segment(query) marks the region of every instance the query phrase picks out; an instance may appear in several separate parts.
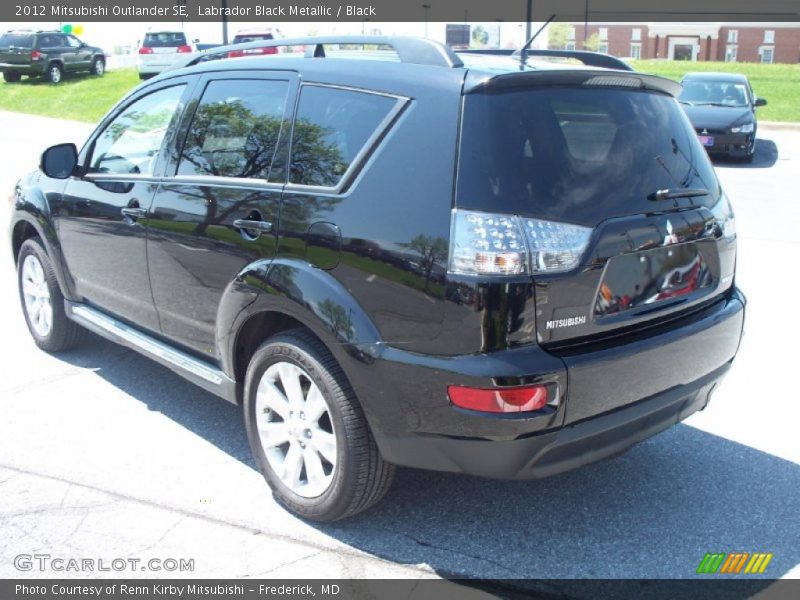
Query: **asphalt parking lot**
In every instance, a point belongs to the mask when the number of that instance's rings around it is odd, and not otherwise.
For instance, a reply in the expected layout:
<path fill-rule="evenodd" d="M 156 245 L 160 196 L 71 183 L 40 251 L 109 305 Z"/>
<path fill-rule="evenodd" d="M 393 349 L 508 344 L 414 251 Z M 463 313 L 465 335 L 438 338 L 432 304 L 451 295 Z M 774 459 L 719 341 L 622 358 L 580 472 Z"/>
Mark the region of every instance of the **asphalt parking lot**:
<path fill-rule="evenodd" d="M 240 411 L 132 352 L 95 337 L 70 354 L 50 356 L 38 350 L 29 337 L 20 311 L 7 234 L 8 203 L 3 203 L 0 315 L 2 374 L 0 381 L 0 576 L 86 576 L 80 573 L 20 572 L 13 566 L 16 555 L 42 553 L 63 557 L 118 558 L 194 558 L 195 571 L 170 576 L 350 577 L 621 578 L 691 578 L 705 552 L 773 552 L 766 577 L 800 577 L 800 447 L 797 436 L 800 406 L 793 378 L 797 363 L 800 238 L 800 129 L 761 128 L 755 164 L 716 162 L 718 173 L 736 209 L 739 243 L 738 283 L 748 296 L 746 335 L 735 366 L 707 410 L 615 459 L 545 480 L 530 482 L 502 482 L 402 469 L 382 505 L 349 521 L 323 526 L 304 523 L 278 508 L 249 456 Z M 0 112 L 0 188 L 5 199 L 16 176 L 34 167 L 41 149 L 52 142 L 81 141 L 91 128 L 86 125 Z M 127 571 L 103 576 L 164 576 L 164 572 Z"/>

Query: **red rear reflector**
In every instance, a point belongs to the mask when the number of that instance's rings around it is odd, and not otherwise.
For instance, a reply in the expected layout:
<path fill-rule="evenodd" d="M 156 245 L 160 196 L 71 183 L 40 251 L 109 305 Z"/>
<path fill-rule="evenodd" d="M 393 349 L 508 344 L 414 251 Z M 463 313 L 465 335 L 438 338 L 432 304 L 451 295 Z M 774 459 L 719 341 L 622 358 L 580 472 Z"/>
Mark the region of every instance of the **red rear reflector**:
<path fill-rule="evenodd" d="M 180 45 L 182 46 L 178 46 L 177 51 L 179 53 L 191 53 L 192 51 L 191 47 L 187 45 Z"/>
<path fill-rule="evenodd" d="M 533 411 L 541 409 L 547 404 L 548 398 L 547 388 L 543 386 L 528 386 L 524 387 L 487 389 L 458 386 L 448 386 L 448 395 L 453 405 L 463 408 L 482 412 L 501 413 L 513 413 Z"/>
<path fill-rule="evenodd" d="M 153 52 L 152 48 L 145 46 L 143 46 L 139 48 L 139 54 L 153 54 Z"/>
<path fill-rule="evenodd" d="M 37 50 L 35 50 L 31 52 L 30 57 L 31 60 L 40 60 L 42 56 L 41 52 Z"/>

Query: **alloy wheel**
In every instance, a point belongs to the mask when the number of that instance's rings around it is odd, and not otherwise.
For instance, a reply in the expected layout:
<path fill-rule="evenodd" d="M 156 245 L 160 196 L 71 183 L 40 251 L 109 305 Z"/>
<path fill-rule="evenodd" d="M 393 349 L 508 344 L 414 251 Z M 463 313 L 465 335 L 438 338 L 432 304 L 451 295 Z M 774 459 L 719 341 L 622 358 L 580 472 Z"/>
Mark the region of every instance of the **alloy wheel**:
<path fill-rule="evenodd" d="M 46 337 L 51 331 L 53 319 L 53 313 L 50 293 L 42 265 L 38 258 L 33 255 L 28 255 L 24 259 L 22 271 L 22 289 L 26 314 L 31 325 L 39 336 Z"/>
<path fill-rule="evenodd" d="M 337 440 L 328 404 L 319 388 L 305 371 L 293 363 L 282 361 L 270 365 L 264 373 L 258 385 L 256 399 L 256 423 L 259 439 L 270 467 L 286 487 L 299 496 L 310 498 L 320 496 L 329 488 L 332 482 L 337 462 Z"/>

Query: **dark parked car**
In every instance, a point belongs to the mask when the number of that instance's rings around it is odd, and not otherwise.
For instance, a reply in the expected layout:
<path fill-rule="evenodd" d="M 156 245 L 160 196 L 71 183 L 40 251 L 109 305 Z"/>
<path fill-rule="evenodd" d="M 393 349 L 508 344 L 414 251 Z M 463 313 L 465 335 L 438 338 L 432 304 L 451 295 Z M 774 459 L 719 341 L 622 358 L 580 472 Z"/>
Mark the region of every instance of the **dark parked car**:
<path fill-rule="evenodd" d="M 756 97 L 746 76 L 737 74 L 721 73 L 689 73 L 682 80 L 683 90 L 679 98 L 703 145 L 709 153 L 726 155 L 752 161 L 755 153 L 757 129 L 756 108 L 768 104 L 765 99 Z"/>
<path fill-rule="evenodd" d="M 733 212 L 705 152 L 676 100 L 678 83 L 636 72 L 523 60 L 462 56 L 430 40 L 354 37 L 274 41 L 306 48 L 306 56 L 214 60 L 164 73 L 133 91 L 111 110 L 79 152 L 71 143 L 46 150 L 39 169 L 15 185 L 11 238 L 25 320 L 38 347 L 55 353 L 76 344 L 85 328 L 129 346 L 244 409 L 245 425 L 255 459 L 279 502 L 303 517 L 329 522 L 364 510 L 385 495 L 396 464 L 498 478 L 541 478 L 618 454 L 705 407 L 738 352 L 746 303 L 735 285 L 736 241 Z M 334 43 L 387 45 L 392 59 L 325 58 L 325 47 Z"/>
<path fill-rule="evenodd" d="M 104 51 L 97 47 L 90 46 L 73 35 L 55 31 L 10 31 L 0 35 L 0 69 L 6 82 L 18 82 L 23 75 L 31 77 L 41 76 L 53 83 L 59 83 L 66 73 L 86 72 L 101 76 L 105 73 L 106 59 Z"/>

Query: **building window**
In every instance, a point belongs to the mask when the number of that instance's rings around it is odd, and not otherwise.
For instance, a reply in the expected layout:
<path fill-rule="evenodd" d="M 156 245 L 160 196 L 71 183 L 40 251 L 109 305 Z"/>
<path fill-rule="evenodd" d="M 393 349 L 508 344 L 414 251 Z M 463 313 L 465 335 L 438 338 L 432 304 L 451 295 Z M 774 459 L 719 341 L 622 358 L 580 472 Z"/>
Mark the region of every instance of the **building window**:
<path fill-rule="evenodd" d="M 575 39 L 576 34 L 575 27 L 569 27 L 568 30 L 568 38 L 566 38 L 570 41 L 574 41 Z"/>
<path fill-rule="evenodd" d="M 599 53 L 608 54 L 608 44 L 606 43 L 600 43 L 598 47 L 598 51 Z"/>
<path fill-rule="evenodd" d="M 565 49 L 568 51 L 573 51 L 576 49 L 576 45 L 574 41 L 570 41 L 566 43 Z"/>
<path fill-rule="evenodd" d="M 733 44 L 737 44 L 738 42 L 738 30 L 732 29 L 728 31 L 728 40 L 727 38 L 728 43 Z"/>
<path fill-rule="evenodd" d="M 725 62 L 737 62 L 737 45 L 730 45 L 726 47 Z"/>
<path fill-rule="evenodd" d="M 606 28 L 599 28 L 599 39 L 602 41 L 606 41 L 608 38 L 608 29 Z"/>
<path fill-rule="evenodd" d="M 641 28 L 633 28 L 632 31 L 631 35 L 631 39 L 633 42 L 637 42 L 641 41 Z"/>
<path fill-rule="evenodd" d="M 766 30 L 764 33 L 764 44 L 774 44 L 775 42 L 775 31 L 773 30 Z"/>
<path fill-rule="evenodd" d="M 774 47 L 760 47 L 761 63 L 773 63 L 773 57 Z"/>
<path fill-rule="evenodd" d="M 637 60 L 641 58 L 641 44 L 635 43 L 630 45 L 630 58 Z"/>

